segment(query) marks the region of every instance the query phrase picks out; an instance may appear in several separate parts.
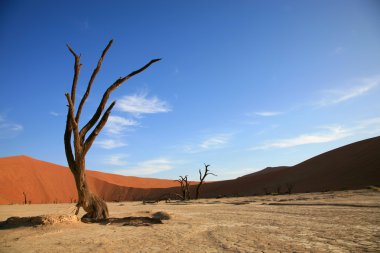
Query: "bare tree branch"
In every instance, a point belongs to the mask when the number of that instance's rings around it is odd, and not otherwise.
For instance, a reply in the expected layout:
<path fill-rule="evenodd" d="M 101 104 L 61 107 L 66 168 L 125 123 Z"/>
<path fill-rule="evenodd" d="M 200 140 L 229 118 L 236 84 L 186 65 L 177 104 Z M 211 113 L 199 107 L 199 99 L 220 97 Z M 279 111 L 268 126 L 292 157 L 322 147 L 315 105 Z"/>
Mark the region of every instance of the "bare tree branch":
<path fill-rule="evenodd" d="M 190 195 L 189 188 L 188 177 L 187 175 L 183 177 L 181 176 L 178 177 L 181 179 L 177 180 L 175 180 L 179 182 L 181 186 L 182 198 L 184 200 L 190 200 Z"/>
<path fill-rule="evenodd" d="M 69 94 L 70 93 L 65 93 L 65 95 L 67 99 L 69 105 L 68 106 L 69 110 L 68 111 L 70 119 L 71 129 L 77 128 L 78 126 L 77 122 L 75 121 L 74 110 L 74 105 L 72 100 Z"/>
<path fill-rule="evenodd" d="M 75 59 L 74 70 L 74 75 L 72 84 L 71 97 L 73 104 L 75 104 L 76 90 L 77 83 L 79 75 L 80 70 L 82 66 L 82 64 L 80 64 L 80 56 L 77 55 L 71 47 L 67 44 L 67 46 L 69 50 L 73 55 Z"/>
<path fill-rule="evenodd" d="M 101 119 L 93 131 L 87 139 L 84 144 L 84 154 L 85 156 L 93 143 L 95 139 L 98 135 L 102 129 L 105 125 L 107 121 L 112 109 L 114 106 L 116 102 L 117 101 L 113 101 L 106 111 L 103 115 Z"/>
<path fill-rule="evenodd" d="M 73 170 L 75 167 L 75 159 L 72 151 L 71 140 L 71 135 L 72 133 L 71 128 L 70 111 L 68 110 L 66 122 L 66 126 L 64 136 L 64 140 L 65 152 L 70 170 L 74 171 Z"/>
<path fill-rule="evenodd" d="M 205 179 L 208 175 L 212 175 L 217 176 L 216 174 L 209 172 L 209 171 L 208 167 L 211 165 L 204 164 L 205 166 L 205 171 L 203 175 L 202 172 L 199 168 L 200 181 L 196 188 L 196 194 L 195 198 L 197 199 L 199 198 L 200 188 L 203 183 Z"/>
<path fill-rule="evenodd" d="M 70 96 L 68 93 L 65 93 L 65 95 L 67 99 L 69 104 L 68 107 L 69 107 L 68 111 L 68 115 L 70 119 L 70 121 L 66 124 L 71 124 L 70 128 L 70 132 L 73 132 L 74 138 L 74 145 L 75 155 L 75 159 L 79 158 L 81 156 L 81 152 L 82 146 L 80 142 L 79 134 L 78 129 L 78 124 L 75 120 L 74 105 Z"/>
<path fill-rule="evenodd" d="M 99 60 L 97 64 L 97 66 L 94 70 L 89 81 L 86 91 L 81 100 L 77 111 L 76 117 L 76 121 L 79 122 L 79 120 L 83 106 L 90 93 L 92 85 L 95 79 L 95 78 L 99 71 L 104 58 L 108 50 L 111 46 L 113 42 L 113 40 L 110 40 L 108 44 L 104 50 L 103 51 Z"/>
<path fill-rule="evenodd" d="M 76 89 L 79 73 L 82 65 L 80 63 L 80 56 L 77 55 L 71 47 L 67 44 L 67 47 L 74 57 L 75 58 L 74 69 L 74 74 L 71 91 L 71 99 L 69 99 L 70 97 L 66 95 L 67 99 L 68 97 L 69 105 L 69 109 L 67 114 L 66 125 L 64 136 L 65 151 L 69 166 L 72 172 L 74 168 L 75 158 L 73 154 L 71 143 L 71 138 L 72 130 L 74 129 L 75 121 L 71 120 L 73 119 L 72 115 L 73 115 L 75 99 Z M 70 107 L 70 102 L 69 100 L 71 100 L 72 107 L 71 105 Z"/>
<path fill-rule="evenodd" d="M 135 75 L 136 75 L 148 68 L 149 66 L 158 61 L 162 59 L 153 59 L 147 64 L 141 68 L 137 70 L 132 72 L 128 75 L 115 81 L 105 92 L 99 105 L 95 113 L 85 126 L 81 129 L 80 134 L 81 138 L 85 138 L 84 137 L 87 133 L 95 124 L 99 119 L 110 95 L 110 94 L 124 82 Z"/>

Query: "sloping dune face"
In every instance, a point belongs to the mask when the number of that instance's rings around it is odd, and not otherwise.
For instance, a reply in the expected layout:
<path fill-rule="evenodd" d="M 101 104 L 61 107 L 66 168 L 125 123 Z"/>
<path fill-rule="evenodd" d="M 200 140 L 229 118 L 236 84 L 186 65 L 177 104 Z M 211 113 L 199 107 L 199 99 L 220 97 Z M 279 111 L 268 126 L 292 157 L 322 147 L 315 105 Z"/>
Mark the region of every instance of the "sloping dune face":
<path fill-rule="evenodd" d="M 13 157 L 0 158 L 0 204 L 20 203 L 24 203 L 25 199 L 23 193 L 25 193 L 27 202 L 36 203 L 70 202 L 77 198 L 77 195 L 74 180 L 68 169 L 62 166 L 33 159 L 26 156 L 17 156 Z"/>
<path fill-rule="evenodd" d="M 286 193 L 291 186 L 291 192 L 310 192 L 355 189 L 360 189 L 372 185 L 380 185 L 380 137 L 376 137 L 347 145 L 330 151 L 314 157 L 292 167 L 282 167 L 270 168 L 238 178 L 234 180 L 211 183 L 204 186 L 203 193 L 203 197 L 211 197 L 217 194 L 222 195 L 237 196 L 260 195 L 267 193 Z"/>
<path fill-rule="evenodd" d="M 77 193 L 73 176 L 67 167 L 37 160 L 27 156 L 16 156 L 10 157 L 0 158 L 0 204 L 24 203 L 26 195 L 26 203 L 48 203 L 75 202 L 77 198 Z M 173 180 L 166 180 L 150 178 L 145 178 L 129 177 L 93 171 L 87 171 L 87 177 L 90 188 L 100 196 L 110 201 L 116 201 L 138 199 L 145 197 L 140 195 L 150 191 L 144 190 L 146 188 L 150 189 L 174 187 L 179 185 Z"/>
<path fill-rule="evenodd" d="M 87 171 L 87 175 L 89 178 L 91 177 L 95 178 L 99 180 L 105 181 L 109 183 L 117 185 L 130 187 L 135 188 L 161 188 L 174 187 L 178 186 L 179 183 L 174 180 L 159 179 L 151 178 L 142 178 L 130 176 L 125 176 L 95 171 L 89 171 L 91 170 Z"/>
<path fill-rule="evenodd" d="M 311 192 L 365 188 L 370 185 L 380 185 L 380 137 L 375 137 L 338 148 L 312 158 L 292 167 L 281 167 L 269 168 L 233 180 L 221 181 L 206 183 L 201 190 L 201 197 L 236 196 L 262 195 L 268 193 L 287 193 L 291 186 L 291 192 Z M 68 168 L 54 164 L 38 160 L 25 156 L 16 156 L 14 157 L 0 158 L 0 204 L 24 203 L 26 195 L 26 201 L 33 203 L 76 202 L 77 194 L 73 177 Z M 93 171 L 87 171 L 88 182 L 92 190 L 107 201 L 144 200 L 162 199 L 180 193 L 178 183 L 173 180 L 131 177 Z M 192 197 L 194 196 L 195 188 L 194 183 L 190 188 Z"/>

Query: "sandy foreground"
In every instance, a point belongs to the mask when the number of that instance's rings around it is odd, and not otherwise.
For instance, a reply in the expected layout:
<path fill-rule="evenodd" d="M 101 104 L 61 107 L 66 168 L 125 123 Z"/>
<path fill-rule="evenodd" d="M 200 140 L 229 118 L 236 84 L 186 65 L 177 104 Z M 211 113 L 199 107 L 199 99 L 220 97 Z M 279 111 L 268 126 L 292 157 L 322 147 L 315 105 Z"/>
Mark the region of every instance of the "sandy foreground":
<path fill-rule="evenodd" d="M 380 252 L 380 192 L 366 190 L 356 191 L 298 194 L 275 196 L 264 196 L 233 198 L 205 199 L 183 203 L 178 202 L 151 204 L 144 204 L 140 202 L 108 203 L 111 217 L 149 217 L 158 210 L 171 214 L 171 220 L 163 220 L 163 224 L 156 224 L 148 226 L 127 226 L 108 224 L 89 224 L 73 221 L 50 225 L 0 227 L 0 252 Z M 33 216 L 46 214 L 59 215 L 70 214 L 74 208 L 72 204 L 0 205 L 0 220 L 3 221 L 12 216 Z"/>

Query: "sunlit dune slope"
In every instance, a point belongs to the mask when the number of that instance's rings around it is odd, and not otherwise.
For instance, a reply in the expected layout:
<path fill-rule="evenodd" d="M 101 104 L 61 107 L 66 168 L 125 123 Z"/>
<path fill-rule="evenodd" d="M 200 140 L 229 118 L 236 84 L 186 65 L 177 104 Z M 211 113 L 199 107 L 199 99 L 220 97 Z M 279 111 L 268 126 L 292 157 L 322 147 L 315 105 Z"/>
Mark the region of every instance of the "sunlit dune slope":
<path fill-rule="evenodd" d="M 15 156 L 11 157 L 0 158 L 0 204 L 17 203 L 24 203 L 24 198 L 23 191 L 26 195 L 27 202 L 36 203 L 71 202 L 77 200 L 77 194 L 73 177 L 71 173 L 67 167 L 62 166 L 47 162 L 37 160 L 27 156 Z M 88 180 L 90 187 L 101 196 L 105 197 L 109 200 L 117 200 L 126 199 L 126 194 L 137 191 L 132 188 L 150 188 L 148 189 L 173 187 L 179 185 L 173 180 L 168 180 L 148 178 L 129 177 L 94 171 L 87 171 Z M 139 198 L 139 196 L 134 197 Z"/>

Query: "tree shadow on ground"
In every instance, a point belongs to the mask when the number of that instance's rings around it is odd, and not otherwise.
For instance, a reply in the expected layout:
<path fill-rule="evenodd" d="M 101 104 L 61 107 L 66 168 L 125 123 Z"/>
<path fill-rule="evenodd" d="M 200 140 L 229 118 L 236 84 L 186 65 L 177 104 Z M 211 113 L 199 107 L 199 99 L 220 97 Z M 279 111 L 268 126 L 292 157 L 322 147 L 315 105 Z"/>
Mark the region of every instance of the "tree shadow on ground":
<path fill-rule="evenodd" d="M 74 215 L 62 215 L 58 216 L 40 215 L 42 216 L 22 217 L 11 217 L 4 221 L 0 221 L 0 230 L 4 230 L 29 227 L 33 227 L 49 225 L 58 224 L 68 224 L 79 223 L 80 221 L 78 217 Z M 133 226 L 137 227 L 142 226 L 150 226 L 156 224 L 164 224 L 161 220 L 165 218 L 149 217 L 141 217 L 129 216 L 131 217 L 115 218 L 110 218 L 102 220 L 98 220 L 83 218 L 80 220 L 84 223 L 93 223 L 103 225 L 128 226 Z"/>
<path fill-rule="evenodd" d="M 8 229 L 12 229 L 22 227 L 34 227 L 40 225 L 50 225 L 59 223 L 63 224 L 63 223 L 67 224 L 78 223 L 79 221 L 78 217 L 74 215 L 39 215 L 41 216 L 21 217 L 11 217 L 4 221 L 0 221 L 0 230 Z"/>
<path fill-rule="evenodd" d="M 129 216 L 131 217 L 115 218 L 109 218 L 104 220 L 98 221 L 84 218 L 83 217 L 82 222 L 87 223 L 97 223 L 101 225 L 106 225 L 125 226 L 133 226 L 137 227 L 142 226 L 150 226 L 156 224 L 163 224 L 163 223 L 160 218 L 144 217 Z"/>

